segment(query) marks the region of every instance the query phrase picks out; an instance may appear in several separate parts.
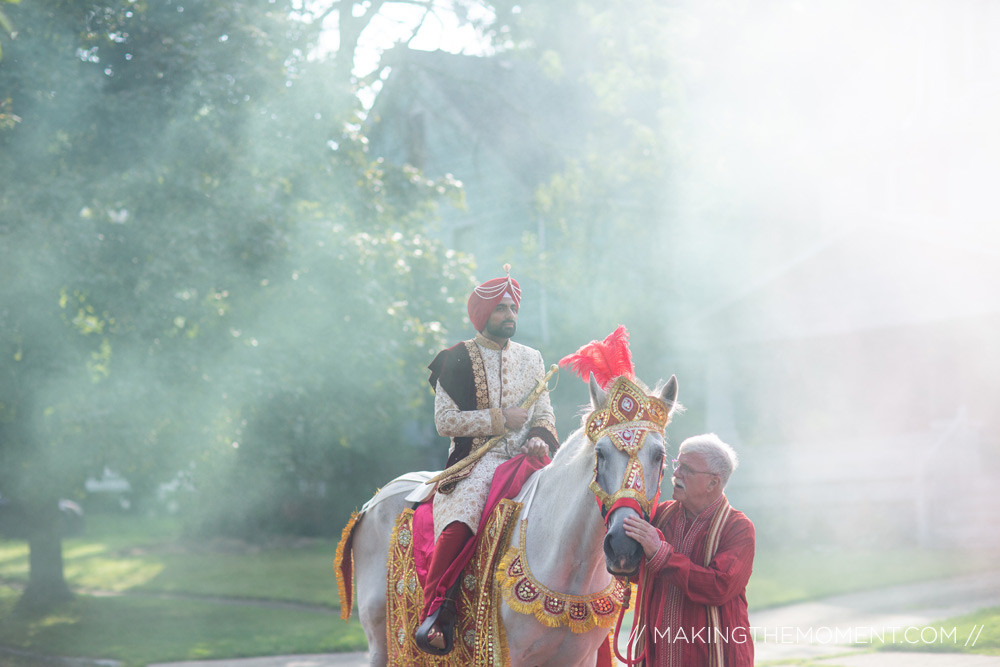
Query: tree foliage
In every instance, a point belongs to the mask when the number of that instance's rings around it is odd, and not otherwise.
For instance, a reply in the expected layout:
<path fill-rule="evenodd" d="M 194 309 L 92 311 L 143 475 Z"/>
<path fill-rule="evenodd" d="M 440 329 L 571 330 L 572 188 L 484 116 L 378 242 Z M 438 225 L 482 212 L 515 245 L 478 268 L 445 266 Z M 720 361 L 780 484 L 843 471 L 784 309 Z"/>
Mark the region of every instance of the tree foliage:
<path fill-rule="evenodd" d="M 80 495 L 84 480 L 110 468 L 129 479 L 137 504 L 170 481 L 196 527 L 249 532 L 266 529 L 333 530 L 351 508 L 340 501 L 357 498 L 417 459 L 429 393 L 421 371 L 461 313 L 454 295 L 468 289 L 468 262 L 427 238 L 438 204 L 461 196 L 454 182 L 430 182 L 411 170 L 374 161 L 367 153 L 352 79 L 335 62 L 310 57 L 318 32 L 289 2 L 30 0 L 5 11 L 19 29 L 0 66 L 1 119 L 0 148 L 0 470 L 0 494 L 25 506 L 32 517 L 32 579 L 25 597 L 45 601 L 64 594 L 52 509 L 58 497 Z"/>
<path fill-rule="evenodd" d="M 551 335 L 556 349 L 569 350 L 626 322 L 642 340 L 640 346 L 661 371 L 670 329 L 681 309 L 682 294 L 676 283 L 681 259 L 672 236 L 677 228 L 677 189 L 685 158 L 679 131 L 685 93 L 683 63 L 675 54 L 678 33 L 683 30 L 686 19 L 682 4 L 647 1 L 632 3 L 559 0 L 545 3 L 508 3 L 505 10 L 514 20 L 504 34 L 508 50 L 520 57 L 535 61 L 552 80 L 587 91 L 588 108 L 575 111 L 588 119 L 589 129 L 562 166 L 536 192 L 535 211 L 545 230 L 545 239 L 528 234 L 518 263 L 549 291 L 551 299 Z M 601 276 L 586 285 L 588 308 L 580 308 L 580 276 Z"/>
<path fill-rule="evenodd" d="M 0 495 L 17 499 L 40 517 L 62 496 L 79 494 L 85 479 L 111 469 L 128 478 L 139 506 L 167 482 L 194 529 L 255 534 L 270 530 L 329 531 L 378 483 L 414 464 L 421 451 L 407 444 L 430 441 L 426 364 L 460 321 L 471 265 L 430 239 L 437 207 L 462 196 L 451 181 L 430 182 L 414 170 L 373 160 L 367 149 L 359 91 L 385 73 L 381 64 L 359 74 L 356 55 L 372 22 L 398 3 L 186 0 L 27 0 L 3 8 L 18 37 L 6 40 L 0 75 L 0 401 Z M 623 320 L 656 331 L 672 313 L 677 256 L 671 252 L 675 175 L 684 165 L 675 123 L 685 92 L 670 46 L 685 21 L 679 8 L 650 0 L 628 6 L 583 0 L 532 2 L 458 0 L 449 7 L 452 23 L 472 27 L 489 49 L 535 59 L 551 77 L 571 80 L 593 91 L 595 123 L 577 155 L 539 191 L 537 205 L 550 234 L 546 247 L 526 235 L 522 265 L 551 290 L 559 349 L 569 350 Z M 404 46 L 442 9 L 436 3 L 402 3 L 414 10 Z M 580 277 L 596 271 L 608 277 L 592 284 L 591 309 L 577 309 Z M 336 31 L 336 50 L 322 57 L 320 28 Z M 52 553 L 54 520 L 36 521 L 48 538 L 39 552 Z M 622 299 L 622 289 L 644 290 L 644 299 Z M 54 557 L 40 567 L 51 574 L 62 567 Z"/>

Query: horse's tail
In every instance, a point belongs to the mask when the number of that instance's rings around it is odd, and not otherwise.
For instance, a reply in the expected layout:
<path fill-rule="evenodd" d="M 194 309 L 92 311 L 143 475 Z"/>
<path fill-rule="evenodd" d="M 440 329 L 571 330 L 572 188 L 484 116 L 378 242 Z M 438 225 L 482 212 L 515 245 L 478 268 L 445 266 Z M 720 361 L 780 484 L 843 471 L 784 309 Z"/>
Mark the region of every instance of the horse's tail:
<path fill-rule="evenodd" d="M 341 611 L 340 615 L 343 620 L 349 620 L 353 605 L 353 555 L 352 550 L 355 527 L 363 515 L 355 510 L 342 531 L 340 542 L 337 547 L 333 566 L 336 574 L 340 606 Z"/>

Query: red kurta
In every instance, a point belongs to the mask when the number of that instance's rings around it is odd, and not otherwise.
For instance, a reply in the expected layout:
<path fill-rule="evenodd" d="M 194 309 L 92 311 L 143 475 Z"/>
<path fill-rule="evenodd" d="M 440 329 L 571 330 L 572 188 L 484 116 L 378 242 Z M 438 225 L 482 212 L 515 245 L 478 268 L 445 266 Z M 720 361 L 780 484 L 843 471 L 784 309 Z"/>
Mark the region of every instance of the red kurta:
<path fill-rule="evenodd" d="M 721 534 L 718 548 L 708 567 L 704 567 L 705 547 L 712 516 L 724 499 L 723 497 L 693 520 L 687 519 L 682 507 L 668 514 L 665 510 L 677 501 L 668 501 L 658 506 L 654 523 L 673 550 L 667 557 L 666 545 L 648 562 L 650 582 L 650 621 L 655 625 L 647 635 L 651 644 L 646 662 L 648 667 L 700 667 L 709 665 L 708 605 L 719 607 L 721 624 L 715 634 L 723 644 L 724 667 L 753 667 L 754 651 L 747 610 L 746 587 L 751 574 L 755 547 L 754 525 L 743 513 L 732 509 Z"/>

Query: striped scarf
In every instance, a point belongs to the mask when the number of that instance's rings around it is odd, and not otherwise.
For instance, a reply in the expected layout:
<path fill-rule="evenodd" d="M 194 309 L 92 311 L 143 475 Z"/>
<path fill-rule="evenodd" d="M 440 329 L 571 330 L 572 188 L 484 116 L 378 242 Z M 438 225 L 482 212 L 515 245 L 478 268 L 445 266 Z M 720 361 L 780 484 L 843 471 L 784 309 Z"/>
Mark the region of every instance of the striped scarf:
<path fill-rule="evenodd" d="M 723 495 L 717 502 L 717 506 L 711 514 L 704 513 L 696 518 L 693 525 L 685 532 L 685 520 L 676 521 L 671 536 L 666 536 L 672 545 L 677 545 L 675 551 L 696 560 L 693 556 L 694 544 L 704 525 L 708 523 L 708 532 L 702 562 L 706 568 L 710 565 L 718 549 L 722 533 L 730 515 L 731 507 Z M 719 606 L 707 606 L 707 639 L 709 646 L 709 667 L 724 667 L 724 643 L 716 641 L 721 629 L 721 616 Z M 681 590 L 675 586 L 670 586 L 668 590 L 665 613 L 666 624 L 673 632 L 682 627 L 682 612 L 684 600 Z M 666 665 L 680 667 L 682 663 L 681 642 L 671 641 L 668 645 Z M 662 517 L 658 517 L 657 523 L 665 526 L 675 512 L 682 511 L 681 503 L 677 502 L 669 506 Z"/>

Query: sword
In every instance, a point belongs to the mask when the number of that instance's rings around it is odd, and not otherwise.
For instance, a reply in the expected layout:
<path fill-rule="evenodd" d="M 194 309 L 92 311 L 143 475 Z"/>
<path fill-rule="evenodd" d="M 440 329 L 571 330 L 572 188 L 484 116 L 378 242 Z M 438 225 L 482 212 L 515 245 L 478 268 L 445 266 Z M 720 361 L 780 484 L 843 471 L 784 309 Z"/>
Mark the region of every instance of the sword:
<path fill-rule="evenodd" d="M 434 484 L 450 477 L 456 473 L 475 463 L 479 460 L 498 443 L 504 439 L 509 432 L 505 432 L 503 435 L 495 436 L 482 445 L 474 452 L 441 472 L 427 482 L 425 484 Z M 547 389 L 548 383 L 558 371 L 558 365 L 552 364 L 548 371 L 520 403 L 520 407 L 526 409 L 532 406 L 538 399 L 543 391 Z"/>

